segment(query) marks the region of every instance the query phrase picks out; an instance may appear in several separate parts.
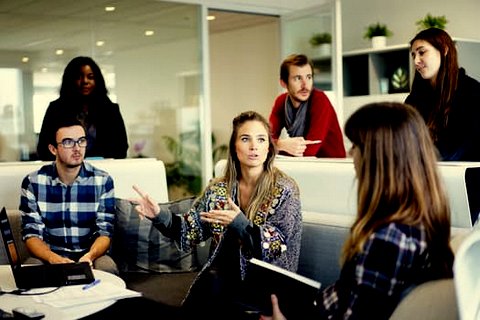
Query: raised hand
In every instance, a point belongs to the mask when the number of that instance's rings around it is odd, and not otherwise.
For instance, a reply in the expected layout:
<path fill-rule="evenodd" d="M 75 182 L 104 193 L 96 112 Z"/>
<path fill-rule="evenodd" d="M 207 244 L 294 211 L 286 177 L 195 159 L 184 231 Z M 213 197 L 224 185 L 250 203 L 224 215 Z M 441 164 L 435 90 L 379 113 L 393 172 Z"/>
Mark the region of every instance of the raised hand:
<path fill-rule="evenodd" d="M 153 218 L 159 214 L 160 210 L 158 203 L 136 185 L 132 185 L 133 188 L 141 198 L 132 198 L 128 200 L 136 204 L 135 208 L 141 218 L 145 217 L 149 218 Z"/>

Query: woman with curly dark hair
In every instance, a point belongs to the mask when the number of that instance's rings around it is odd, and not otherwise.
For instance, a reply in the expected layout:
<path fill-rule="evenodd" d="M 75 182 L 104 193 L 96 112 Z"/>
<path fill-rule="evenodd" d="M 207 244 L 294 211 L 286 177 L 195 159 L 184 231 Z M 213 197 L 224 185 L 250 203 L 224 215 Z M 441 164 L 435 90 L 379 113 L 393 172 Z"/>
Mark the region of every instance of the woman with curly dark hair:
<path fill-rule="evenodd" d="M 88 142 L 86 157 L 119 158 L 126 158 L 128 144 L 125 126 L 118 104 L 112 102 L 109 98 L 104 78 L 99 67 L 92 58 L 80 56 L 71 60 L 64 70 L 60 92 L 60 97 L 56 100 L 51 102 L 44 117 L 37 147 L 37 153 L 40 160 L 54 160 L 53 156 L 48 149 L 50 129 L 54 120 L 60 118 L 75 117 L 79 119 L 86 129 Z"/>

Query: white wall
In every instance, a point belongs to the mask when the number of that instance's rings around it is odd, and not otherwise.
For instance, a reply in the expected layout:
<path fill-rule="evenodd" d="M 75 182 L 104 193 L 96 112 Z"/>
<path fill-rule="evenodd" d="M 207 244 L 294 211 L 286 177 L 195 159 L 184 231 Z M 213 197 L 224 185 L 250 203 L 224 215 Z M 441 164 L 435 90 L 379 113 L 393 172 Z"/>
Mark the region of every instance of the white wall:
<path fill-rule="evenodd" d="M 387 0 L 342 0 L 342 12 L 343 46 L 344 51 L 366 48 L 370 48 L 370 42 L 363 38 L 366 26 L 372 23 L 381 22 L 386 24 L 393 32 L 393 36 L 387 39 L 387 45 L 400 44 L 406 44 L 414 37 L 418 30 L 415 24 L 416 21 L 423 18 L 428 13 L 437 16 L 445 15 L 448 21 L 446 29 L 452 37 L 475 39 L 480 39 L 480 34 L 478 31 L 480 27 L 480 20 L 478 16 L 480 9 L 480 0 L 405 0 L 399 1 Z"/>
<path fill-rule="evenodd" d="M 187 39 L 173 42 L 145 47 L 140 50 L 134 48 L 129 51 L 124 51 L 114 57 L 117 99 L 126 125 L 130 145 L 129 155 L 134 156 L 133 147 L 135 142 L 146 138 L 148 141 L 143 154 L 166 161 L 171 161 L 160 136 L 168 135 L 174 137 L 185 128 L 180 118 L 183 113 L 182 109 L 189 108 L 193 105 L 185 103 L 182 93 L 182 74 L 200 74 L 199 45 L 197 39 Z M 198 106 L 198 102 L 193 106 Z"/>
<path fill-rule="evenodd" d="M 279 94 L 279 74 L 280 56 L 279 27 L 277 23 L 272 23 L 253 27 L 210 35 L 211 96 L 212 114 L 212 129 L 217 139 L 217 143 L 227 143 L 230 136 L 232 119 L 242 111 L 254 110 L 268 118 L 274 99 Z"/>

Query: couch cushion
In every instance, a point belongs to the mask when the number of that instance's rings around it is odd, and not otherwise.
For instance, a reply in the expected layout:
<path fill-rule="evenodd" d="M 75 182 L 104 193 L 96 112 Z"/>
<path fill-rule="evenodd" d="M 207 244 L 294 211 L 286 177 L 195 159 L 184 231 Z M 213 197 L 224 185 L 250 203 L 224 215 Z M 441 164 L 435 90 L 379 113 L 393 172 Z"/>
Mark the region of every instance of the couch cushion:
<path fill-rule="evenodd" d="M 125 272 L 134 271 L 139 272 L 143 271 L 148 272 L 188 272 L 197 270 L 199 266 L 196 251 L 188 253 L 182 252 L 178 247 L 175 241 L 162 235 L 152 224 L 149 219 L 140 219 L 134 208 L 134 204 L 127 200 L 116 198 L 116 209 L 117 217 L 112 248 L 112 256 L 115 260 L 121 272 Z M 187 198 L 165 203 L 160 203 L 162 210 L 167 210 L 175 214 L 179 215 L 189 210 L 194 200 L 194 196 Z"/>

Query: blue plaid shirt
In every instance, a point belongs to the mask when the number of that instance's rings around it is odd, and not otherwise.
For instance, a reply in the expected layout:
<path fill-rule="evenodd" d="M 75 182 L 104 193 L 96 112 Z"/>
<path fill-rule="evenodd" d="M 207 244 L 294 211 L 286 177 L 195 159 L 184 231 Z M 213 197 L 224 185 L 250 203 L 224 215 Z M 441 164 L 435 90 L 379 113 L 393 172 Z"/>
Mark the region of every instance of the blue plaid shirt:
<path fill-rule="evenodd" d="M 107 173 L 94 167 L 84 161 L 77 177 L 72 185 L 66 185 L 60 180 L 54 163 L 44 166 L 37 171 L 26 176 L 22 183 L 20 210 L 22 214 L 22 235 L 24 240 L 30 237 L 38 237 L 50 246 L 51 250 L 61 255 L 75 259 L 89 250 L 94 241 L 99 235 L 112 237 L 115 216 L 114 211 L 115 205 L 113 180 Z"/>
<path fill-rule="evenodd" d="M 376 230 L 365 243 L 363 251 L 343 266 L 339 280 L 321 292 L 317 300 L 317 311 L 321 314 L 316 318 L 329 319 L 388 319 L 403 295 L 414 286 L 431 279 L 432 267 L 428 252 L 424 227 L 416 227 L 395 223 L 391 223 Z"/>

